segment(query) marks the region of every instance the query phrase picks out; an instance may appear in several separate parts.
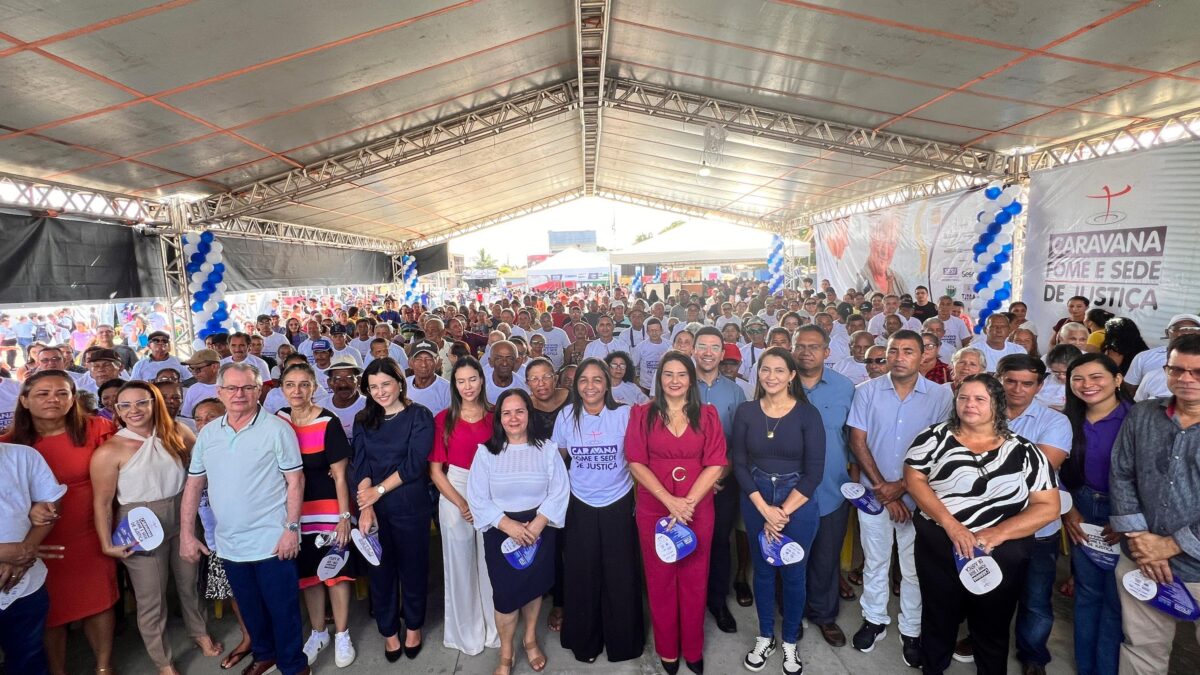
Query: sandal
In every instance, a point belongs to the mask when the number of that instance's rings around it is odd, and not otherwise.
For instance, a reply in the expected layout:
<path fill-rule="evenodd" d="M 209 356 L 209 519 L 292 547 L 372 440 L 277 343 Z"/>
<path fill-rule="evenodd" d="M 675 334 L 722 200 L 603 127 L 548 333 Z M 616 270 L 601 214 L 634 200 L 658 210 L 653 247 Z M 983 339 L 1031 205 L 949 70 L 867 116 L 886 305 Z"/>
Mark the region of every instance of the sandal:
<path fill-rule="evenodd" d="M 252 650 L 250 647 L 243 650 L 234 649 L 220 664 L 221 669 L 226 670 L 233 670 L 243 659 L 251 654 Z"/>
<path fill-rule="evenodd" d="M 548 616 L 547 623 L 548 629 L 553 632 L 560 632 L 562 627 L 563 619 L 563 609 L 560 607 L 553 607 Z"/>
<path fill-rule="evenodd" d="M 849 585 L 844 582 L 839 583 L 839 594 L 841 599 L 847 601 L 854 600 L 857 596 L 854 590 L 851 589 Z"/>
<path fill-rule="evenodd" d="M 539 647 L 535 639 L 530 643 L 523 644 L 528 659 L 531 667 L 536 672 L 542 672 L 545 668 L 547 663 L 547 659 Z"/>
<path fill-rule="evenodd" d="M 493 675 L 510 675 L 515 663 L 515 657 L 499 657 L 499 663 L 493 673 Z"/>
<path fill-rule="evenodd" d="M 847 580 L 852 584 L 858 586 L 863 586 L 863 576 L 861 570 L 851 570 L 847 575 Z"/>

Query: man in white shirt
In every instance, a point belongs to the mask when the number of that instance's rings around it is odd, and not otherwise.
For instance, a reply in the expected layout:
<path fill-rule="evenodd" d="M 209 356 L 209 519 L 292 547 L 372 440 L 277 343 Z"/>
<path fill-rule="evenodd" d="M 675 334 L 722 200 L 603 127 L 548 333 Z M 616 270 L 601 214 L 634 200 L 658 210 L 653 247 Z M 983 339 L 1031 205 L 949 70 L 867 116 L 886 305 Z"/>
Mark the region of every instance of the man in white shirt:
<path fill-rule="evenodd" d="M 306 336 L 309 338 L 296 347 L 297 352 L 302 354 L 308 359 L 310 363 L 313 361 L 312 343 L 323 338 L 320 323 L 314 319 L 310 319 L 304 323 Z"/>
<path fill-rule="evenodd" d="M 1152 374 L 1162 374 L 1167 358 L 1167 345 L 1163 344 L 1144 351 L 1134 356 L 1124 377 L 1122 388 L 1127 394 L 1134 396 L 1145 379 Z M 1166 332 L 1167 343 L 1185 332 L 1200 329 L 1200 316 L 1193 314 L 1177 314 L 1170 319 Z M 1166 386 L 1166 378 L 1155 378 L 1153 391 L 1149 390 L 1139 400 L 1171 395 Z"/>
<path fill-rule="evenodd" d="M 914 318 L 909 318 L 900 314 L 900 299 L 898 295 L 890 294 L 885 296 L 883 300 L 884 310 L 872 317 L 867 329 L 873 334 L 877 336 L 881 335 L 884 331 L 883 323 L 886 317 L 894 315 L 899 317 L 901 324 L 901 329 L 913 330 L 919 332 L 921 328 L 920 322 Z"/>
<path fill-rule="evenodd" d="M 230 353 L 229 357 L 222 359 L 222 363 L 246 363 L 256 368 L 264 381 L 269 381 L 271 377 L 270 369 L 266 362 L 250 353 L 250 338 L 248 334 L 239 332 L 229 336 L 228 342 Z"/>
<path fill-rule="evenodd" d="M 435 415 L 448 408 L 451 402 L 451 391 L 449 382 L 437 374 L 437 347 L 430 342 L 421 341 L 414 346 L 410 363 L 414 374 L 407 378 L 407 394 L 410 399 L 425 406 Z"/>
<path fill-rule="evenodd" d="M 263 339 L 263 348 L 262 353 L 264 357 L 275 359 L 277 358 L 279 347 L 289 342 L 283 333 L 274 330 L 272 323 L 272 317 L 266 314 L 262 314 L 257 317 L 256 326 L 258 333 Z"/>
<path fill-rule="evenodd" d="M 348 440 L 352 439 L 355 416 L 366 406 L 366 398 L 360 393 L 358 388 L 361 369 L 350 359 L 342 358 L 333 362 L 327 371 L 327 382 L 332 395 L 326 405 L 330 411 L 337 415 Z"/>
<path fill-rule="evenodd" d="M 853 384 L 857 385 L 869 379 L 865 362 L 867 352 L 874 344 L 874 339 L 869 332 L 862 330 L 852 334 L 850 339 L 849 346 L 850 355 L 839 362 L 833 369 L 850 379 Z"/>
<path fill-rule="evenodd" d="M 733 315 L 733 304 L 729 302 L 724 302 L 721 306 L 721 314 L 715 321 L 715 326 L 718 330 L 722 330 L 724 326 L 730 323 L 741 326 L 741 319 Z"/>
<path fill-rule="evenodd" d="M 510 389 L 528 389 L 526 383 L 514 371 L 516 363 L 516 350 L 515 345 L 505 339 L 496 343 L 492 347 L 489 359 L 491 370 L 488 375 L 486 391 L 488 402 L 494 405 L 500 394 Z"/>
<path fill-rule="evenodd" d="M 372 334 L 371 320 L 364 318 L 360 318 L 355 323 L 355 329 L 354 337 L 349 342 L 349 346 L 358 352 L 364 364 L 368 362 L 371 350 L 371 341 L 377 336 Z M 386 321 L 381 324 L 387 326 Z"/>
<path fill-rule="evenodd" d="M 195 352 L 192 357 L 182 363 L 191 373 L 195 381 L 185 390 L 181 410 L 182 415 L 189 418 L 193 417 L 195 405 L 205 399 L 217 397 L 218 393 L 216 383 L 221 360 L 219 354 L 213 350 L 206 349 Z"/>
<path fill-rule="evenodd" d="M 78 388 L 96 393 L 100 384 L 120 376 L 121 359 L 115 350 L 101 348 L 97 348 L 84 353 L 89 371 L 88 377 L 82 378 L 77 382 Z"/>
<path fill-rule="evenodd" d="M 615 327 L 613 319 L 606 315 L 602 315 L 597 319 L 596 330 L 598 338 L 590 342 L 585 349 L 583 358 L 597 358 L 602 359 L 610 353 L 620 349 L 618 340 L 613 335 Z"/>
<path fill-rule="evenodd" d="M 548 312 L 544 312 L 539 316 L 540 329 L 536 332 L 544 337 L 545 341 L 544 355 L 551 360 L 557 370 L 562 366 L 566 349 L 571 345 L 571 339 L 565 331 L 554 326 L 552 315 Z"/>
<path fill-rule="evenodd" d="M 1006 314 L 998 312 L 989 315 L 986 321 L 985 334 L 986 339 L 978 344 L 971 345 L 979 348 L 985 354 L 986 364 L 986 372 L 994 373 L 1001 358 L 1010 354 L 1029 354 L 1025 348 L 1017 344 L 1007 341 L 1008 336 L 1011 331 L 1010 322 Z"/>
<path fill-rule="evenodd" d="M 334 350 L 333 360 L 349 359 L 355 362 L 361 369 L 363 359 L 361 354 L 354 348 L 349 345 L 349 330 L 346 326 L 336 323 L 330 328 L 330 340 Z"/>
<path fill-rule="evenodd" d="M 639 343 L 632 354 L 634 365 L 638 371 L 638 384 L 646 390 L 650 390 L 654 382 L 658 366 L 663 354 L 671 348 L 671 344 L 662 339 L 663 330 L 661 321 L 655 318 L 646 320 L 647 339 Z"/>
<path fill-rule="evenodd" d="M 179 370 L 183 369 L 182 365 L 177 358 L 170 354 L 170 336 L 164 331 L 155 331 L 148 336 L 149 344 L 149 355 L 136 363 L 130 376 L 136 380 L 153 381 L 159 370 L 170 367 Z"/>
<path fill-rule="evenodd" d="M 972 339 L 972 333 L 963 320 L 953 314 L 954 306 L 954 299 L 947 295 L 941 295 L 938 300 L 937 306 L 938 310 L 937 318 L 943 322 L 944 328 L 942 341 L 951 347 L 952 352 L 968 345 Z"/>
<path fill-rule="evenodd" d="M 634 349 L 639 344 L 647 339 L 645 324 L 646 316 L 646 311 L 640 306 L 635 305 L 629 312 L 629 326 L 622 331 L 617 337 L 621 344 L 621 349 L 632 355 Z"/>

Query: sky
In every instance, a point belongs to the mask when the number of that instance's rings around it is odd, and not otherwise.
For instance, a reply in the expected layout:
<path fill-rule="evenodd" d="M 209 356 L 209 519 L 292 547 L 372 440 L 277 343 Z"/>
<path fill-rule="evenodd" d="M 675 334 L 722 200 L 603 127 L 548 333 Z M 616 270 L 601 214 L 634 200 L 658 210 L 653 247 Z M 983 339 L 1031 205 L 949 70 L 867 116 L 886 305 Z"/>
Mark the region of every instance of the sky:
<path fill-rule="evenodd" d="M 466 265 L 472 265 L 480 248 L 486 248 L 493 257 L 501 263 L 519 267 L 524 265 L 528 255 L 549 253 L 548 230 L 596 230 L 598 245 L 614 250 L 631 245 L 638 234 L 645 232 L 656 234 L 676 220 L 692 220 L 686 216 L 599 198 L 582 198 L 568 203 L 450 240 L 450 252 L 466 255 Z"/>

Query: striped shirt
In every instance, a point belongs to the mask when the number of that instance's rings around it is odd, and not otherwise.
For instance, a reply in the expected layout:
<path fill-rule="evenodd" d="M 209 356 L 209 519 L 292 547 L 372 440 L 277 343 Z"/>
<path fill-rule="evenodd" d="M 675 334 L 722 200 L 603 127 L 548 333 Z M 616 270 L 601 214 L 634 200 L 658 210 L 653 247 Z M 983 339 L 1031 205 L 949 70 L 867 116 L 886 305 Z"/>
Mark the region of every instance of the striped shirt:
<path fill-rule="evenodd" d="M 930 427 L 916 436 L 906 456 L 905 463 L 928 477 L 930 487 L 954 517 L 970 530 L 975 531 L 992 526 L 1018 514 L 1028 506 L 1030 492 L 1057 488 L 1047 459 L 1037 447 L 1022 437 L 1012 434 L 995 449 L 977 454 L 959 443 L 950 430 L 948 422 Z M 933 520 L 922 512 L 923 517 Z"/>

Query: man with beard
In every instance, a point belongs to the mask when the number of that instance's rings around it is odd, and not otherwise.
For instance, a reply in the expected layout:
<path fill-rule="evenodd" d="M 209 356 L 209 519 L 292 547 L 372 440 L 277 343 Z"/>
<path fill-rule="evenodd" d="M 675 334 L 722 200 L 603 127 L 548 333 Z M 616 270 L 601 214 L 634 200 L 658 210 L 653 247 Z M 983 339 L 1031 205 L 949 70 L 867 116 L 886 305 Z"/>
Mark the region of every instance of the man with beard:
<path fill-rule="evenodd" d="M 451 394 L 449 382 L 437 374 L 437 347 L 430 342 L 422 341 L 415 344 L 410 362 L 413 374 L 407 378 L 407 394 L 411 400 L 425 406 L 435 416 L 450 406 Z"/>
<path fill-rule="evenodd" d="M 171 355 L 170 336 L 165 332 L 157 331 L 152 333 L 148 336 L 149 354 L 135 364 L 130 377 L 135 380 L 153 381 L 160 369 L 169 367 L 182 370 L 182 365 L 177 358 Z"/>

